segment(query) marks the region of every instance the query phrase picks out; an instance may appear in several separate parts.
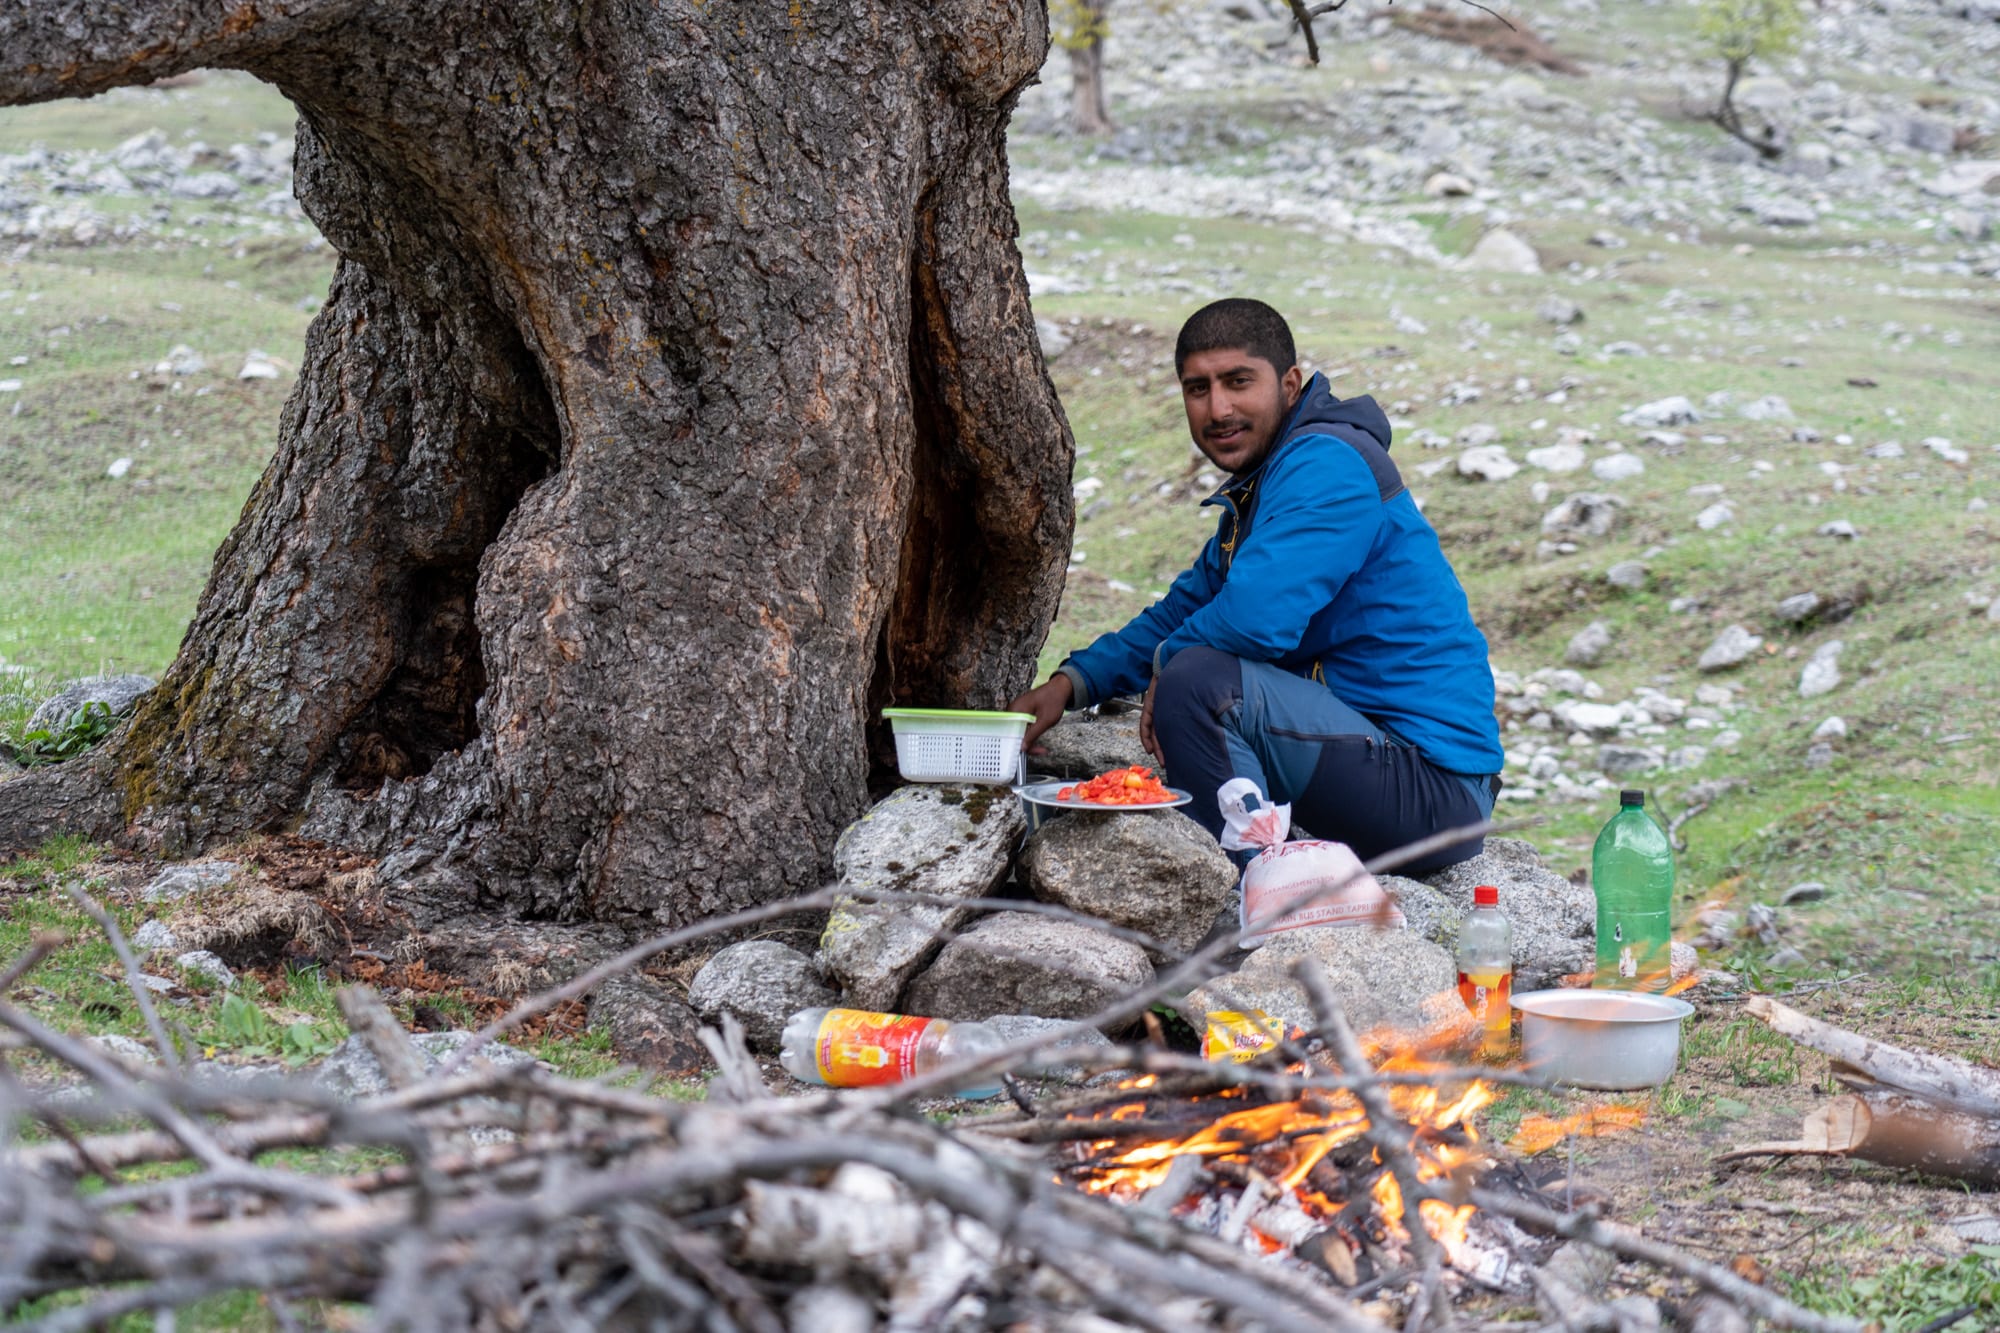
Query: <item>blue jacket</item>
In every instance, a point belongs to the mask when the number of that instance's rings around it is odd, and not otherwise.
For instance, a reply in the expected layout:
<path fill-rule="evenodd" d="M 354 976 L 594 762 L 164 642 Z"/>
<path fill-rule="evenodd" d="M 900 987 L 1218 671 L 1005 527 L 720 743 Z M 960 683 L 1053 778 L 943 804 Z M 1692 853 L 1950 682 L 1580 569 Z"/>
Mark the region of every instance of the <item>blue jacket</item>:
<path fill-rule="evenodd" d="M 1317 373 L 1279 433 L 1279 442 L 1260 467 L 1228 481 L 1203 503 L 1221 507 L 1217 533 L 1164 596 L 1115 633 L 1105 635 L 1064 662 L 1076 707 L 1141 690 L 1176 652 L 1197 644 L 1322 680 L 1336 696 L 1445 769 L 1470 776 L 1497 773 L 1503 762 L 1487 648 L 1454 572 L 1388 456 L 1391 433 L 1386 415 L 1371 397 L 1337 400 Z"/>

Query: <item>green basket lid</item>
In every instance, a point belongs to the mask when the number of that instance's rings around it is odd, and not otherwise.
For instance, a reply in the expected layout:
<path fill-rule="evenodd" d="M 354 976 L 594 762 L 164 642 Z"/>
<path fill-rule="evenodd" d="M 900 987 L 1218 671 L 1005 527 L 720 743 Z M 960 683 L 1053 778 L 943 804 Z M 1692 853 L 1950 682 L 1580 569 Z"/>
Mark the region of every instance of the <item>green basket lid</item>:
<path fill-rule="evenodd" d="M 1005 711 L 910 708 L 886 708 L 882 710 L 883 718 L 928 721 L 1001 720 L 1032 723 L 1036 720 L 1033 714 Z"/>

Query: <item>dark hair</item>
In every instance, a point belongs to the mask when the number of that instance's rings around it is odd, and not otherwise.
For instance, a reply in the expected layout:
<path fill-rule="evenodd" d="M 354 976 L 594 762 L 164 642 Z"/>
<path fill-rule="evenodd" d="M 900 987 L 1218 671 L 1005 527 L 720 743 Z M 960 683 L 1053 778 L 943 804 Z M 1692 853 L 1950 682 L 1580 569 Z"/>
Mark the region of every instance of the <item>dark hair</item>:
<path fill-rule="evenodd" d="M 1293 336 L 1285 319 L 1271 306 L 1250 298 L 1228 298 L 1211 303 L 1193 314 L 1180 329 L 1175 350 L 1175 365 L 1177 377 L 1191 355 L 1222 348 L 1239 348 L 1270 363 L 1280 376 L 1295 365 L 1297 358 Z"/>

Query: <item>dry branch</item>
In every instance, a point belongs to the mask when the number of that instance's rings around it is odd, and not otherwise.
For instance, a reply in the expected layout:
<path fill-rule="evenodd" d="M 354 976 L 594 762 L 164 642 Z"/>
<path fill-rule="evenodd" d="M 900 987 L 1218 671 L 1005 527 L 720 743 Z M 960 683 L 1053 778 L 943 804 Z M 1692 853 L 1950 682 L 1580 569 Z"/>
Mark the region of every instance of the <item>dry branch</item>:
<path fill-rule="evenodd" d="M 168 1072 L 136 1079 L 89 1047 L 0 1004 L 0 1020 L 33 1049 L 81 1074 L 92 1095 L 58 1097 L 0 1078 L 0 1121 L 50 1123 L 60 1139 L 0 1152 L 0 1305 L 67 1291 L 85 1296 L 49 1326 L 87 1328 L 126 1312 L 172 1309 L 221 1291 L 254 1289 L 282 1302 L 310 1298 L 369 1302 L 389 1320 L 424 1328 L 660 1326 L 777 1330 L 835 1326 L 812 1312 L 845 1311 L 846 1326 L 940 1327 L 948 1310 L 1054 1327 L 1086 1317 L 1150 1331 L 1256 1327 L 1383 1333 L 1384 1326 L 1305 1267 L 1282 1265 L 1185 1224 L 1173 1206 L 1207 1170 L 1190 1156 L 1147 1206 L 1125 1208 L 1056 1183 L 1044 1143 L 1068 1137 L 1069 1120 L 1131 1100 L 1131 1091 L 1101 1087 L 943 1125 L 911 1113 L 923 1080 L 884 1090 L 773 1097 L 731 1031 L 709 1038 L 725 1073 L 708 1102 L 686 1103 L 529 1069 L 421 1070 L 406 1034 L 368 993 L 347 992 L 342 1009 L 403 1086 L 362 1103 L 341 1103 L 303 1084 L 217 1088 Z M 1460 1182 L 1418 1183 L 1410 1133 L 1388 1110 L 1388 1086 L 1494 1076 L 1487 1070 L 1375 1073 L 1320 977 L 1307 982 L 1342 1069 L 1315 1062 L 1212 1065 L 1143 1046 L 1061 1055 L 1061 1061 L 1157 1075 L 1149 1095 L 1239 1104 L 1347 1092 L 1372 1112 L 1371 1142 L 1403 1186 L 1412 1248 L 1426 1245 L 1417 1201 L 1464 1191 Z M 1671 1248 L 1593 1219 L 1538 1211 L 1542 1225 L 1701 1281 L 1784 1328 L 1844 1331 Z M 831 891 L 662 936 L 520 1006 L 484 1032 L 489 1038 L 672 945 L 789 911 L 830 906 Z M 338 1148 L 390 1146 L 407 1160 L 327 1177 L 257 1163 L 273 1147 Z M 1366 1290 L 1422 1279 L 1418 1310 L 1450 1315 L 1439 1246 L 1427 1267 L 1386 1269 Z M 1201 974 L 1214 945 L 1106 1010 L 1109 1022 Z M 983 1062 L 1004 1071 L 1048 1058 L 1047 1042 L 1026 1039 Z M 137 1183 L 108 1179 L 132 1164 L 191 1162 L 193 1173 Z M 1377 871 L 1469 834 L 1455 829 L 1370 864 Z M 142 1117 L 148 1129 L 77 1133 L 109 1115 Z M 1499 1193 L 1474 1200 L 1506 1216 L 1520 1216 L 1521 1201 Z"/>
<path fill-rule="evenodd" d="M 1745 1002 L 1745 1010 L 1787 1037 L 1833 1058 L 1837 1075 L 1842 1067 L 1861 1073 L 1873 1082 L 1976 1116 L 2000 1119 L 2000 1071 L 1985 1069 L 1960 1059 L 1928 1053 L 1907 1051 L 1817 1020 L 1764 996 L 1754 996 Z"/>

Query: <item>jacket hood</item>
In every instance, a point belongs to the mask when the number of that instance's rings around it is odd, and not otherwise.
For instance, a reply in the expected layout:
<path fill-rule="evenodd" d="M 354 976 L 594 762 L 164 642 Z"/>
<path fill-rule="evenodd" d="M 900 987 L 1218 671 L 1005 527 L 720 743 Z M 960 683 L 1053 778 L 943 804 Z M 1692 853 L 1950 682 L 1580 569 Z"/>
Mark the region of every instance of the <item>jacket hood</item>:
<path fill-rule="evenodd" d="M 1327 427 L 1345 426 L 1363 431 L 1386 451 L 1390 448 L 1392 431 L 1387 415 L 1371 395 L 1342 400 L 1334 396 L 1323 374 L 1315 373 L 1305 386 L 1291 416 L 1279 432 L 1279 449 L 1301 434 L 1328 433 Z"/>

